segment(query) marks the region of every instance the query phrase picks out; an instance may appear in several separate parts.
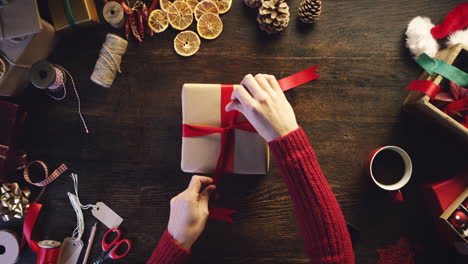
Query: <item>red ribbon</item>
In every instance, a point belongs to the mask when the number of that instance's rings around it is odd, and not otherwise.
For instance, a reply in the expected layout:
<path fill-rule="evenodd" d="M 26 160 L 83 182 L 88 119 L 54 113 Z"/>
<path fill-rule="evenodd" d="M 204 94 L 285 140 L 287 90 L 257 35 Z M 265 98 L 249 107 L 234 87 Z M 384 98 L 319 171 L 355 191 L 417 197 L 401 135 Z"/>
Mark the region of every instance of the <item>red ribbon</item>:
<path fill-rule="evenodd" d="M 413 80 L 407 88 L 407 90 L 414 91 L 418 91 L 423 93 L 427 95 L 431 98 L 433 98 L 438 94 L 440 90 L 440 86 L 433 82 L 428 80 Z"/>
<path fill-rule="evenodd" d="M 24 221 L 23 230 L 23 234 L 26 240 L 31 248 L 37 255 L 37 264 L 57 264 L 58 258 L 60 251 L 60 247 L 54 248 L 43 248 L 39 246 L 37 241 L 31 239 L 31 235 L 35 224 L 39 214 L 42 208 L 42 204 L 36 203 L 31 203 Z"/>
<path fill-rule="evenodd" d="M 255 133 L 257 132 L 248 121 L 237 122 L 240 115 L 239 111 L 233 111 L 227 112 L 225 109 L 226 105 L 231 102 L 231 96 L 235 86 L 231 84 L 229 85 L 221 85 L 221 101 L 220 105 L 221 117 L 221 128 L 209 127 L 186 124 L 183 124 L 182 131 L 183 137 L 195 137 L 204 136 L 216 133 L 221 133 L 221 149 L 219 154 L 215 171 L 213 185 L 219 185 L 222 173 L 234 173 L 234 144 L 233 129 L 238 129 Z M 318 65 L 316 65 L 307 69 L 280 80 L 278 82 L 282 90 L 285 91 L 320 77 L 315 71 Z M 211 207 L 209 217 L 215 219 L 221 220 L 232 223 L 231 214 L 237 211 L 231 209 Z"/>
<path fill-rule="evenodd" d="M 440 86 L 431 81 L 427 80 L 413 80 L 407 88 L 407 90 L 414 91 L 418 91 L 424 93 L 432 99 L 437 100 L 448 101 L 452 101 L 443 110 L 446 114 L 453 117 L 455 114 L 461 115 L 460 112 L 468 110 L 468 96 L 454 101 L 449 96 L 444 94 L 442 97 L 439 93 L 440 89 Z M 452 82 L 451 83 L 451 87 L 452 97 L 457 98 L 465 94 L 464 88 L 462 88 Z M 468 116 L 464 116 L 464 126 L 468 128 Z M 436 96 L 439 94 L 439 98 Z"/>

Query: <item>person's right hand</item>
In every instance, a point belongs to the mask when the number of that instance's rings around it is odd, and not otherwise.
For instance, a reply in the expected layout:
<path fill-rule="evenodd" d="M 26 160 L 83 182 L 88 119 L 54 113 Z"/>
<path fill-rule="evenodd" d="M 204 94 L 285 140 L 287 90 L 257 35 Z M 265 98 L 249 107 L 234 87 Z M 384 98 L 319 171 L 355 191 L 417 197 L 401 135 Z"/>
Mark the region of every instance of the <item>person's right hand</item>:
<path fill-rule="evenodd" d="M 188 250 L 198 238 L 204 230 L 209 214 L 209 209 L 208 207 L 210 196 L 216 188 L 213 184 L 213 178 L 194 175 L 191 180 L 187 189 L 178 195 L 171 199 L 170 203 L 171 211 L 167 230 L 170 234 L 180 246 Z"/>
<path fill-rule="evenodd" d="M 241 87 L 236 85 L 231 97 L 232 101 L 226 107 L 226 111 L 236 110 L 242 113 L 265 140 L 269 142 L 281 137 L 298 128 L 298 125 L 292 108 L 287 100 L 276 79 L 273 75 L 258 74 L 254 77 L 250 74 L 245 76 L 241 83 Z"/>

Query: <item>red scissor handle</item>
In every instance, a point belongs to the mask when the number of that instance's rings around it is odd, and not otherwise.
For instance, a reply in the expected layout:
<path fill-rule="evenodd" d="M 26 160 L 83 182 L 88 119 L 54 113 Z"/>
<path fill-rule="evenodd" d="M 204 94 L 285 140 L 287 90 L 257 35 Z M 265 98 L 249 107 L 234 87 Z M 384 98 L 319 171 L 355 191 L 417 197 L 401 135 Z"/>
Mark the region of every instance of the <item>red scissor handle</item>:
<path fill-rule="evenodd" d="M 115 259 L 119 259 L 124 257 L 130 252 L 131 246 L 131 242 L 127 239 L 123 239 L 121 240 L 115 244 L 115 245 L 108 254 L 110 258 Z M 117 254 L 117 250 L 124 244 L 126 244 L 126 248 L 127 248 L 121 255 Z"/>
<path fill-rule="evenodd" d="M 104 252 L 108 252 L 108 256 L 113 259 L 118 259 L 123 257 L 127 255 L 129 252 L 131 248 L 131 243 L 128 239 L 124 239 L 120 240 L 121 236 L 121 232 L 119 229 L 113 228 L 114 229 L 109 229 L 104 235 L 102 241 L 102 249 Z M 116 254 L 117 251 L 125 243 L 127 248 L 125 252 L 121 254 Z M 111 240 L 108 244 L 107 240 L 108 236 L 112 233 L 116 232 L 116 237 Z"/>
<path fill-rule="evenodd" d="M 110 250 L 113 246 L 117 244 L 117 243 L 120 239 L 121 235 L 121 231 L 119 229 L 113 228 L 111 229 L 109 229 L 104 235 L 102 241 L 102 250 L 106 252 Z M 111 241 L 108 244 L 107 242 L 107 238 L 111 233 L 115 233 L 114 232 L 117 234 L 115 238 Z"/>

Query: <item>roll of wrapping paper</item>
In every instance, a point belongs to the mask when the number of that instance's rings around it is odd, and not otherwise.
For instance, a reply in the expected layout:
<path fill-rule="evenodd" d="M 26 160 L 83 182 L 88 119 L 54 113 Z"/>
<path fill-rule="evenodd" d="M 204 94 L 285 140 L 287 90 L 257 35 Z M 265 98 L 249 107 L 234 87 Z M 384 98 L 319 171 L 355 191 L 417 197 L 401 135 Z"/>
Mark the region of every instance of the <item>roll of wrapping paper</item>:
<path fill-rule="evenodd" d="M 15 233 L 12 232 L 7 230 L 0 230 L 0 248 L 3 247 L 3 251 L 0 255 L 0 263 L 5 264 L 15 264 L 19 256 L 20 248 L 19 240 Z"/>

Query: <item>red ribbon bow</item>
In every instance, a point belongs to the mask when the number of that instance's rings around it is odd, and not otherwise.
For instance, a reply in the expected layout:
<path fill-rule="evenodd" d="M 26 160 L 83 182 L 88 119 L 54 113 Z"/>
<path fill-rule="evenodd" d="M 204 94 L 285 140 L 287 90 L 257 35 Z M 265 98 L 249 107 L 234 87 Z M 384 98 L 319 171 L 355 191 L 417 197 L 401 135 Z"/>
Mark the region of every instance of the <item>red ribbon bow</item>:
<path fill-rule="evenodd" d="M 233 130 L 238 129 L 255 133 L 256 131 L 251 124 L 247 121 L 238 122 L 240 114 L 237 110 L 228 112 L 224 109 L 231 100 L 231 96 L 235 86 L 231 84 L 229 85 L 221 85 L 221 102 L 220 106 L 221 116 L 221 128 L 209 127 L 186 124 L 183 124 L 182 131 L 183 137 L 195 137 L 204 136 L 216 133 L 221 133 L 221 149 L 219 154 L 215 171 L 213 185 L 219 185 L 222 173 L 234 173 L 234 143 Z M 320 77 L 315 72 L 318 65 L 312 67 L 277 81 L 283 91 L 285 91 Z M 210 210 L 210 218 L 221 220 L 229 222 L 233 222 L 231 215 L 235 210 L 223 208 L 213 207 Z"/>

